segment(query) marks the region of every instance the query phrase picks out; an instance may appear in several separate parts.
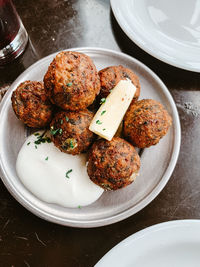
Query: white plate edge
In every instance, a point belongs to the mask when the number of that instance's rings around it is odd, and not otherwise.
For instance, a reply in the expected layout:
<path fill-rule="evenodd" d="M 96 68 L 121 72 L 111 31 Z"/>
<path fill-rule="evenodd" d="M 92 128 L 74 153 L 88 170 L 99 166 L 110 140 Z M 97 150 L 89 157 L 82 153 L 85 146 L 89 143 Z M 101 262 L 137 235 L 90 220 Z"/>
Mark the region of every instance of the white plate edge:
<path fill-rule="evenodd" d="M 158 56 L 155 52 L 148 48 L 148 46 L 143 45 L 139 40 L 138 42 L 137 38 L 138 37 L 134 38 L 132 36 L 126 29 L 123 25 L 118 17 L 117 13 L 118 13 L 114 3 L 116 1 L 114 0 L 110 0 L 111 7 L 114 15 L 120 27 L 123 31 L 128 37 L 128 38 L 144 51 L 146 52 L 153 57 L 161 61 L 170 65 L 181 69 L 199 73 L 200 72 L 200 68 L 194 67 L 188 64 L 185 64 L 185 65 L 177 63 L 176 60 L 171 60 L 167 58 L 162 50 L 162 56 Z"/>

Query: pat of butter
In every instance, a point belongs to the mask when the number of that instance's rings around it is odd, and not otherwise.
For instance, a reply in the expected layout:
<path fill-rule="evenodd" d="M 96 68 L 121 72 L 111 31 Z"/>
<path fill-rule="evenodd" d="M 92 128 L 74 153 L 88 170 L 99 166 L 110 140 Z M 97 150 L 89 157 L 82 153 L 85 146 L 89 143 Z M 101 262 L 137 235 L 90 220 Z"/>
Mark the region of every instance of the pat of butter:
<path fill-rule="evenodd" d="M 91 131 L 100 136 L 108 140 L 108 141 L 112 140 L 112 139 L 116 132 L 129 106 L 133 98 L 136 91 L 136 88 L 131 81 L 132 80 L 127 79 L 126 80 L 122 80 L 113 88 L 111 92 L 106 99 L 106 100 L 100 107 L 96 113 L 89 127 L 90 131 Z"/>

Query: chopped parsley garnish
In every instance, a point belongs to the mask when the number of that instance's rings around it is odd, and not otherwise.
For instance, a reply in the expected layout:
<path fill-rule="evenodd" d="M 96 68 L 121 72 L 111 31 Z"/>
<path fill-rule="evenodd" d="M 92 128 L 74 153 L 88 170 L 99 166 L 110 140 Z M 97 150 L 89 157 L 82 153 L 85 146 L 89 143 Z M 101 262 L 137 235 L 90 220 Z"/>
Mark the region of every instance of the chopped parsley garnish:
<path fill-rule="evenodd" d="M 36 136 L 37 136 L 40 134 L 38 133 L 33 134 Z"/>
<path fill-rule="evenodd" d="M 30 141 L 29 143 L 28 141 L 27 146 L 30 145 Z"/>
<path fill-rule="evenodd" d="M 74 149 L 76 146 L 77 148 L 77 143 L 76 139 L 72 138 L 68 138 L 63 142 L 62 147 L 62 148 L 68 151 L 70 151 Z"/>
<path fill-rule="evenodd" d="M 72 86 L 72 85 L 71 81 L 70 83 L 67 83 L 67 86 Z"/>
<path fill-rule="evenodd" d="M 67 177 L 65 178 L 71 178 L 67 175 L 72 172 L 72 169 L 71 169 L 67 171 L 65 176 Z"/>
<path fill-rule="evenodd" d="M 70 148 L 74 148 L 74 145 L 72 140 L 70 140 L 69 144 Z"/>
<path fill-rule="evenodd" d="M 33 142 L 37 145 L 40 144 L 41 144 L 41 140 L 37 140 Z"/>
<path fill-rule="evenodd" d="M 103 110 L 101 113 L 101 115 L 105 114 L 106 112 L 106 110 Z"/>
<path fill-rule="evenodd" d="M 81 207 L 79 204 L 78 208 L 80 209 Z"/>
<path fill-rule="evenodd" d="M 103 128 L 103 132 L 104 131 L 107 129 Z"/>
<path fill-rule="evenodd" d="M 106 102 L 106 98 L 101 98 L 100 103 L 101 104 L 105 103 Z"/>
<path fill-rule="evenodd" d="M 53 125 L 50 129 L 51 136 L 52 135 L 56 135 L 59 131 L 61 129 L 55 129 L 54 131 Z"/>
<path fill-rule="evenodd" d="M 63 124 L 63 120 L 61 118 L 60 122 L 61 126 Z"/>
<path fill-rule="evenodd" d="M 103 123 L 99 120 L 98 121 L 97 119 L 96 124 L 100 124 L 99 125 Z"/>
<path fill-rule="evenodd" d="M 67 116 L 66 117 L 65 115 L 65 119 L 68 123 L 69 119 Z"/>
<path fill-rule="evenodd" d="M 38 145 L 42 143 L 46 143 L 44 142 L 50 143 L 51 141 L 50 137 L 44 137 L 45 131 L 44 133 L 38 136 L 37 135 L 37 139 L 38 140 L 34 141 L 34 144 Z"/>
<path fill-rule="evenodd" d="M 35 149 L 37 149 L 37 145 L 35 145 Z"/>
<path fill-rule="evenodd" d="M 46 157 L 45 159 L 47 162 L 48 158 L 48 157 Z"/>
<path fill-rule="evenodd" d="M 63 130 L 60 128 L 59 130 L 59 134 L 62 134 Z"/>

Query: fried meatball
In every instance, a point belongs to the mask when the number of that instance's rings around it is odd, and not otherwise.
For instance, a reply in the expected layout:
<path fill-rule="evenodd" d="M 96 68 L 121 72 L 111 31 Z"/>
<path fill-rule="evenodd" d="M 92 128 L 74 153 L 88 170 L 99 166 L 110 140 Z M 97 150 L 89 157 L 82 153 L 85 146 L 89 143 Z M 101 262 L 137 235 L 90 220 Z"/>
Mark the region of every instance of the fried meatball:
<path fill-rule="evenodd" d="M 30 127 L 37 128 L 41 128 L 47 126 L 51 121 L 53 113 L 53 106 L 49 100 L 44 89 L 43 82 L 30 81 L 26 81 L 21 83 L 13 93 L 11 98 L 12 104 L 13 109 L 17 117 L 25 124 Z"/>
<path fill-rule="evenodd" d="M 93 117 L 93 113 L 87 110 L 80 111 L 61 111 L 57 113 L 51 123 L 50 128 L 51 138 L 55 145 L 57 147 L 63 152 L 74 155 L 87 151 L 94 139 L 95 135 L 89 130 L 89 126 Z"/>
<path fill-rule="evenodd" d="M 44 77 L 44 83 L 45 89 L 52 103 L 60 107 L 65 110 L 71 110 L 71 111 L 84 109 L 91 105 L 96 97 L 100 90 L 100 82 L 98 74 L 95 66 L 90 57 L 84 54 L 77 52 L 68 51 L 64 51 L 56 55 L 56 56 L 50 65 L 47 72 Z"/>
<path fill-rule="evenodd" d="M 172 123 L 172 118 L 165 109 L 162 104 L 157 101 L 150 99 L 144 99 L 131 104 L 125 116 L 124 121 L 124 135 L 132 144 L 138 146 L 136 147 L 142 148 L 149 147 L 158 143 L 159 141 L 167 132 Z"/>
<path fill-rule="evenodd" d="M 90 149 L 89 154 L 87 169 L 88 174 L 91 180 L 96 184 L 100 186 L 106 190 L 116 190 L 124 187 L 132 183 L 138 173 L 140 166 L 140 159 L 138 154 L 133 146 L 123 139 L 118 137 L 114 137 L 110 142 L 104 139 L 97 140 Z"/>
<path fill-rule="evenodd" d="M 129 78 L 136 87 L 136 91 L 134 96 L 133 101 L 135 101 L 139 98 L 140 92 L 140 85 L 139 80 L 136 74 L 129 69 L 120 65 L 118 66 L 111 66 L 106 68 L 99 71 L 99 74 L 101 86 L 100 95 L 102 98 L 107 97 L 110 92 L 117 84 L 120 80 L 124 80 L 128 78 Z"/>

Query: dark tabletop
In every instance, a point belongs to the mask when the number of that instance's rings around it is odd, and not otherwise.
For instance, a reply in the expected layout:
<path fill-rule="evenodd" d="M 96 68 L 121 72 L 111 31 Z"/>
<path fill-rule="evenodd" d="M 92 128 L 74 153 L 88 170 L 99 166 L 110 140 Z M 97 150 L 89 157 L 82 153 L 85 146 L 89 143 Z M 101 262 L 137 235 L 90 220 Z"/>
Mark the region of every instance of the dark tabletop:
<path fill-rule="evenodd" d="M 151 225 L 166 221 L 180 219 L 200 219 L 200 139 L 200 74 L 175 68 L 156 59 L 144 52 L 129 39 L 120 28 L 114 17 L 108 0 L 36 0 L 32 1 L 24 0 L 15 0 L 14 2 L 30 37 L 30 41 L 24 55 L 5 67 L 0 69 L 0 88 L 8 85 L 29 66 L 39 59 L 56 51 L 73 47 L 93 46 L 102 47 L 124 52 L 141 61 L 155 72 L 164 82 L 175 100 L 181 120 L 182 134 L 181 150 L 177 165 L 168 183 L 161 193 L 145 208 L 136 214 L 123 221 L 105 227 L 86 229 L 79 229 L 61 226 L 43 220 L 32 214 L 20 205 L 8 192 L 4 185 L 0 182 L 0 267 L 15 266 L 34 266 L 41 267 L 46 266 L 91 267 L 108 251 L 120 241 L 132 234 Z"/>

